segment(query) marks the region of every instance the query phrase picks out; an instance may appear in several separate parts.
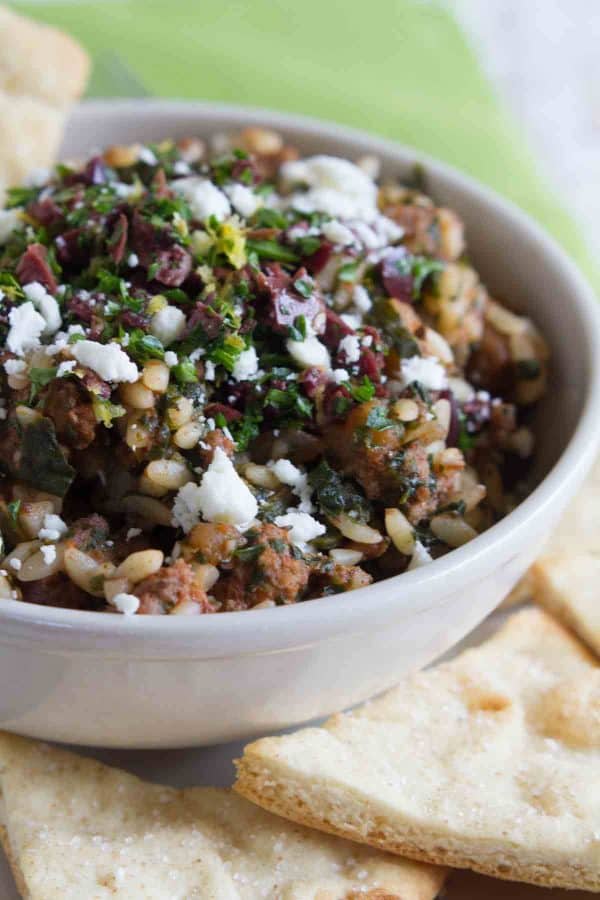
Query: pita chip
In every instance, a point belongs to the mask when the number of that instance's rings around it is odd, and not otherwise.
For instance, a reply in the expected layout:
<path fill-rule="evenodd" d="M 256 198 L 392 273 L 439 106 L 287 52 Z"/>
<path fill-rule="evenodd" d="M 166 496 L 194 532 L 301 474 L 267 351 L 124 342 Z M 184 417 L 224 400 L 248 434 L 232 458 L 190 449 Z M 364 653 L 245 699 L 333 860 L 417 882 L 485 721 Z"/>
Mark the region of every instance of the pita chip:
<path fill-rule="evenodd" d="M 600 667 L 580 643 L 542 611 L 533 608 L 514 615 L 491 640 L 434 669 L 413 675 L 397 688 L 352 713 L 334 716 L 321 728 L 306 728 L 286 737 L 262 739 L 248 746 L 238 765 L 237 791 L 260 805 L 289 819 L 411 858 L 475 870 L 495 877 L 547 886 L 600 891 Z"/>
<path fill-rule="evenodd" d="M 600 461 L 598 461 L 582 490 L 571 504 L 540 558 L 536 562 L 527 576 L 533 598 L 573 630 L 600 656 Z"/>
<path fill-rule="evenodd" d="M 75 41 L 58 30 L 35 22 L 16 13 L 4 5 L 0 5 L 0 147 L 0 205 L 6 188 L 20 183 L 34 170 L 45 169 L 54 162 L 61 142 L 66 116 L 71 105 L 82 95 L 88 79 L 90 64 L 87 54 Z"/>
<path fill-rule="evenodd" d="M 404 860 L 291 824 L 262 811 L 229 791 L 205 788 L 177 790 L 143 782 L 132 775 L 33 741 L 0 733 L 0 773 L 2 840 L 24 900 L 233 900 L 363 900 L 434 900 L 446 874 L 441 869 Z"/>
<path fill-rule="evenodd" d="M 0 4 L 0 91 L 13 96 L 28 96 L 55 107 L 66 107 L 79 98 L 85 89 L 90 67 L 88 55 L 78 43 L 59 30 L 36 22 L 19 14 Z"/>
<path fill-rule="evenodd" d="M 16 185 L 22 182 L 33 170 L 46 168 L 55 158 L 61 143 L 64 125 L 64 113 L 40 100 L 25 96 L 18 97 L 10 95 L 0 89 L 0 121 L 2 125 L 0 132 L 0 204 L 2 199 L 2 185 Z"/>

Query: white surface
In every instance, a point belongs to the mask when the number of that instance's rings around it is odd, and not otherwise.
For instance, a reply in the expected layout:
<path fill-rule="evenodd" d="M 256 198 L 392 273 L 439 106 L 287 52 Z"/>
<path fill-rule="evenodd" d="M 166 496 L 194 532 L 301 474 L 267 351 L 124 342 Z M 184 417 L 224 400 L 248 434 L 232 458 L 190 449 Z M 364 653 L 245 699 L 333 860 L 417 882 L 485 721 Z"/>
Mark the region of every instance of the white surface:
<path fill-rule="evenodd" d="M 595 450 L 600 428 L 600 338 L 596 300 L 564 254 L 520 212 L 447 167 L 424 160 L 434 195 L 463 214 L 474 262 L 492 287 L 528 312 L 542 325 L 552 347 L 554 383 L 539 418 L 545 434 L 538 453 L 540 477 L 561 457 L 545 480 L 515 512 L 467 545 L 426 566 L 355 592 L 288 607 L 193 618 L 110 616 L 4 601 L 0 614 L 0 725 L 47 739 L 117 747 L 188 746 L 236 739 L 298 723 L 354 704 L 394 684 L 406 671 L 422 666 L 455 644 L 493 609 L 535 557 L 541 543 L 586 472 Z M 367 153 L 379 155 L 387 172 L 396 174 L 414 163 L 414 152 L 343 128 L 264 112 L 197 104 L 139 102 L 95 104 L 79 110 L 69 129 L 69 148 L 75 155 L 101 143 L 148 139 L 157 134 L 203 134 L 258 123 L 284 130 L 303 152 L 337 153 L 355 158 Z M 574 439 L 567 444 L 583 411 Z"/>
<path fill-rule="evenodd" d="M 522 127 L 549 183 L 559 193 L 561 203 L 569 207 L 582 224 L 582 231 L 593 248 L 600 250 L 600 56 L 597 48 L 600 37 L 600 3 L 596 0 L 446 0 L 447 5 L 456 12 L 471 37 L 482 64 Z"/>

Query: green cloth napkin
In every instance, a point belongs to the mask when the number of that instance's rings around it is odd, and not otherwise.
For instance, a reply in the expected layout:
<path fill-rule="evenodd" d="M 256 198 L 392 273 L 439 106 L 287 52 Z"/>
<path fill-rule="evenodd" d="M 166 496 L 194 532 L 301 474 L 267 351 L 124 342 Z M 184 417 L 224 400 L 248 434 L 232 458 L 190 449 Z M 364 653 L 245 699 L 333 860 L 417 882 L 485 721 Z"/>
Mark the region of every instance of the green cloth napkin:
<path fill-rule="evenodd" d="M 427 0 L 372 0 L 368 4 L 342 0 L 120 0 L 90 2 L 13 3 L 18 9 L 69 31 L 87 47 L 98 64 L 90 86 L 89 96 L 141 95 L 144 89 L 155 96 L 217 100 L 274 108 L 334 120 L 401 141 L 459 167 L 518 203 L 547 227 L 571 253 L 600 289 L 600 274 L 579 231 L 561 205 L 559 191 L 545 183 L 514 122 L 508 116 L 484 76 L 475 55 L 454 19 L 446 10 Z"/>

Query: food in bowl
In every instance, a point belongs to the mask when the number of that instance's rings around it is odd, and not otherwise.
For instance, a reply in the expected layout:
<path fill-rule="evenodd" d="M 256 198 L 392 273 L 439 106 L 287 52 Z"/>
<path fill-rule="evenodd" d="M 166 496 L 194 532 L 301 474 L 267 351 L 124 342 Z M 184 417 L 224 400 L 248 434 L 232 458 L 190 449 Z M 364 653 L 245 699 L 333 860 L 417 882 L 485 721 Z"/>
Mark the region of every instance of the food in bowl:
<path fill-rule="evenodd" d="M 532 454 L 531 409 L 545 389 L 547 348 L 535 325 L 490 297 L 465 255 L 463 229 L 457 213 L 437 205 L 415 184 L 376 181 L 376 161 L 314 156 L 303 159 L 275 133 L 250 127 L 240 134 L 213 138 L 211 152 L 200 139 L 112 148 L 86 162 L 61 165 L 42 183 L 14 189 L 0 218 L 0 322 L 3 330 L 0 462 L 3 473 L 0 519 L 6 547 L 0 583 L 0 595 L 48 605 L 129 614 L 198 614 L 282 605 L 357 588 L 424 564 L 473 538 L 509 511 L 526 491 L 527 463 Z"/>

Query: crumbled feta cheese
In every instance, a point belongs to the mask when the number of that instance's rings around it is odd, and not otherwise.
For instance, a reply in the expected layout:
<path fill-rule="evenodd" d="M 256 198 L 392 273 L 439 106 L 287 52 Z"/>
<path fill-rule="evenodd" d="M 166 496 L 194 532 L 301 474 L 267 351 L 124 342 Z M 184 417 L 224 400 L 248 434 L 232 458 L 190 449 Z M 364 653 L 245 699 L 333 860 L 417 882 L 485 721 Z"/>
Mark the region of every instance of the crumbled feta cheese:
<path fill-rule="evenodd" d="M 223 189 L 235 210 L 245 218 L 250 218 L 263 204 L 263 199 L 248 187 L 239 183 L 226 184 Z"/>
<path fill-rule="evenodd" d="M 38 533 L 38 538 L 41 540 L 55 541 L 60 539 L 60 537 L 68 531 L 68 526 L 62 519 L 60 516 L 53 514 L 45 514 L 42 527 Z"/>
<path fill-rule="evenodd" d="M 182 310 L 172 305 L 168 304 L 154 314 L 151 320 L 150 327 L 151 333 L 160 340 L 165 348 L 175 341 L 180 339 L 185 331 L 186 321 L 186 317 Z"/>
<path fill-rule="evenodd" d="M 352 224 L 352 228 L 360 243 L 368 250 L 378 249 L 386 243 L 381 237 L 377 235 L 373 228 L 361 221 L 354 221 Z"/>
<path fill-rule="evenodd" d="M 186 161 L 182 160 L 177 160 L 173 166 L 173 170 L 174 174 L 182 176 L 187 175 L 191 172 L 191 167 Z"/>
<path fill-rule="evenodd" d="M 214 362 L 207 360 L 205 364 L 205 372 L 204 376 L 206 381 L 214 381 L 215 379 L 216 368 Z"/>
<path fill-rule="evenodd" d="M 280 527 L 291 529 L 289 534 L 291 542 L 301 549 L 305 549 L 308 543 L 326 532 L 326 527 L 321 523 L 307 513 L 289 509 L 286 514 L 275 517 L 275 524 Z"/>
<path fill-rule="evenodd" d="M 9 564 L 12 569 L 17 572 L 21 570 L 22 566 L 22 562 L 19 558 L 15 557 L 9 560 Z"/>
<path fill-rule="evenodd" d="M 345 324 L 351 329 L 356 330 L 361 327 L 362 323 L 362 317 L 358 315 L 350 313 L 344 313 L 339 316 Z"/>
<path fill-rule="evenodd" d="M 167 351 L 164 356 L 164 361 L 166 365 L 170 368 L 178 364 L 178 357 L 176 353 L 172 351 Z"/>
<path fill-rule="evenodd" d="M 302 478 L 304 473 L 288 459 L 283 458 L 268 464 L 271 469 L 281 483 L 291 486 L 296 486 Z"/>
<path fill-rule="evenodd" d="M 139 258 L 137 254 L 132 252 L 129 255 L 127 259 L 127 263 L 129 267 L 134 268 L 139 265 Z"/>
<path fill-rule="evenodd" d="M 241 352 L 234 365 L 232 373 L 234 379 L 238 381 L 250 380 L 255 376 L 258 371 L 258 359 L 255 347 L 252 346 Z"/>
<path fill-rule="evenodd" d="M 133 527 L 127 530 L 126 537 L 126 542 L 138 536 L 142 533 L 142 529 Z"/>
<path fill-rule="evenodd" d="M 368 312 L 372 306 L 372 301 L 366 289 L 361 285 L 357 285 L 353 288 L 352 299 L 353 304 L 359 312 L 364 313 Z"/>
<path fill-rule="evenodd" d="M 138 160 L 148 165 L 152 166 L 156 165 L 158 161 L 156 156 L 152 150 L 147 147 L 143 146 L 139 149 L 138 156 Z"/>
<path fill-rule="evenodd" d="M 374 220 L 378 214 L 377 203 L 377 188 L 373 180 L 359 168 L 348 160 L 325 155 L 318 155 L 313 157 L 287 162 L 281 166 L 281 176 L 285 185 L 290 186 L 301 184 L 309 188 L 304 192 L 294 192 L 287 202 L 293 207 L 304 212 L 320 211 L 342 219 L 357 219 L 369 222 Z"/>
<path fill-rule="evenodd" d="M 18 208 L 7 210 L 0 210 L 0 245 L 6 243 L 15 229 L 18 228 L 22 221 L 20 217 L 22 210 Z"/>
<path fill-rule="evenodd" d="M 355 243 L 355 237 L 352 231 L 346 225 L 335 219 L 325 222 L 322 226 L 322 233 L 327 240 L 336 245 L 344 247 Z"/>
<path fill-rule="evenodd" d="M 118 197 L 124 198 L 128 197 L 136 193 L 138 189 L 137 185 L 133 184 L 129 184 L 122 182 L 116 182 L 111 185 Z"/>
<path fill-rule="evenodd" d="M 389 218 L 380 214 L 375 221 L 375 226 L 380 235 L 382 236 L 384 244 L 391 243 L 399 240 L 405 235 L 405 229 Z"/>
<path fill-rule="evenodd" d="M 200 516 L 207 522 L 222 522 L 239 526 L 246 525 L 256 516 L 258 509 L 257 501 L 245 482 L 240 478 L 231 461 L 221 448 L 216 448 L 211 463 L 203 475 L 199 486 L 191 482 L 182 487 L 176 496 L 173 507 L 173 522 L 187 533 L 199 520 Z"/>
<path fill-rule="evenodd" d="M 407 385 L 413 382 L 418 382 L 428 389 L 433 390 L 442 390 L 448 385 L 446 372 L 442 365 L 433 357 L 424 357 L 414 356 L 401 361 L 401 370 L 404 384 Z"/>
<path fill-rule="evenodd" d="M 56 375 L 57 378 L 63 377 L 71 372 L 75 368 L 76 364 L 76 360 L 67 360 L 69 361 L 64 361 L 59 364 Z"/>
<path fill-rule="evenodd" d="M 339 368 L 332 371 L 333 380 L 338 384 L 346 382 L 349 380 L 350 376 L 347 370 L 342 368 Z"/>
<path fill-rule="evenodd" d="M 281 483 L 292 487 L 294 493 L 300 500 L 297 511 L 308 513 L 313 512 L 313 505 L 311 501 L 312 489 L 309 484 L 307 474 L 303 472 L 288 459 L 278 459 L 280 460 L 268 462 L 268 467 L 270 468 Z"/>
<path fill-rule="evenodd" d="M 189 354 L 189 358 L 192 363 L 196 362 L 205 355 L 206 351 L 203 347 L 198 347 Z"/>
<path fill-rule="evenodd" d="M 408 566 L 408 570 L 413 570 L 425 565 L 430 562 L 432 562 L 432 558 L 428 551 L 421 542 L 417 540 L 415 544 L 412 557 Z"/>
<path fill-rule="evenodd" d="M 72 354 L 80 364 L 88 367 L 98 374 L 103 380 L 116 383 L 125 382 L 134 382 L 138 380 L 139 374 L 137 367 L 117 343 L 111 342 L 105 345 L 89 340 L 81 340 L 72 345 L 71 350 Z"/>
<path fill-rule="evenodd" d="M 80 325 L 70 325 L 67 330 L 67 332 L 61 331 L 54 335 L 54 340 L 52 344 L 48 345 L 45 349 L 47 355 L 52 356 L 69 345 L 69 339 L 72 335 L 85 333 L 83 327 Z"/>
<path fill-rule="evenodd" d="M 140 603 L 139 598 L 132 594 L 122 592 L 116 594 L 112 599 L 111 603 L 119 612 L 125 615 L 133 615 L 138 611 Z"/>
<path fill-rule="evenodd" d="M 44 563 L 49 566 L 56 560 L 56 547 L 52 544 L 47 545 L 40 546 L 40 551 L 44 560 Z"/>
<path fill-rule="evenodd" d="M 44 330 L 44 334 L 53 334 L 58 331 L 62 323 L 60 309 L 56 300 L 46 289 L 40 282 L 33 282 L 24 286 L 23 290 L 28 300 L 30 300 L 38 311 L 44 318 L 46 322 L 46 326 Z"/>
<path fill-rule="evenodd" d="M 358 335 L 345 335 L 339 343 L 338 350 L 339 353 L 344 353 L 346 360 L 349 364 L 356 362 L 360 359 L 361 352 L 360 349 L 360 341 Z"/>
<path fill-rule="evenodd" d="M 296 363 L 303 368 L 315 366 L 330 368 L 330 357 L 328 349 L 313 335 L 308 335 L 303 341 L 297 341 L 290 339 L 287 340 L 286 345 L 288 351 Z"/>
<path fill-rule="evenodd" d="M 9 317 L 9 330 L 6 340 L 6 345 L 10 351 L 20 356 L 33 349 L 39 345 L 41 336 L 45 329 L 47 324 L 43 316 L 38 313 L 30 300 L 10 310 Z"/>
<path fill-rule="evenodd" d="M 174 191 L 182 195 L 189 205 L 194 218 L 200 221 L 204 221 L 213 216 L 219 220 L 226 218 L 231 213 L 231 207 L 226 195 L 209 180 L 198 176 L 191 176 L 187 178 L 177 179 L 170 184 Z"/>
<path fill-rule="evenodd" d="M 19 374 L 25 372 L 27 365 L 24 360 L 10 359 L 4 362 L 3 367 L 7 375 L 14 375 Z"/>

